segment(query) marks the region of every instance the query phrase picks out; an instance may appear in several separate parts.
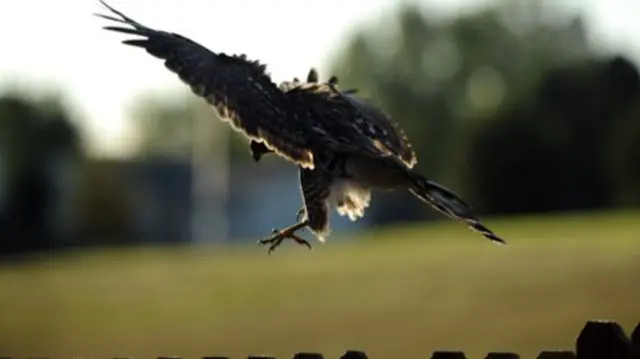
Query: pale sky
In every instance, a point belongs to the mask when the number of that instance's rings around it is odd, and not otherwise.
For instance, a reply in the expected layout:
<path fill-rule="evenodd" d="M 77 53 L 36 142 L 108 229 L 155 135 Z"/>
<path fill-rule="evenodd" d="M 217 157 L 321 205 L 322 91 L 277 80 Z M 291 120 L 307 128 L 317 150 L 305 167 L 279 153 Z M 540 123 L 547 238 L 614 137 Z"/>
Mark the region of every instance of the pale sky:
<path fill-rule="evenodd" d="M 121 155 L 129 151 L 127 110 L 138 95 L 148 91 L 173 91 L 183 86 L 159 61 L 139 49 L 125 46 L 119 42 L 128 35 L 108 32 L 100 28 L 109 23 L 90 14 L 103 11 L 98 2 L 93 0 L 6 0 L 0 2 L 0 47 L 0 92 L 15 79 L 30 81 L 29 92 L 53 86 L 62 88 L 68 95 L 73 108 L 86 122 L 82 123 L 94 152 L 107 155 Z M 108 0 L 109 4 L 142 23 L 154 28 L 180 33 L 215 51 L 231 53 L 243 53 L 268 65 L 268 70 L 276 82 L 297 76 L 303 77 L 311 66 L 319 67 L 322 76 L 328 60 L 339 47 L 350 30 L 362 23 L 388 13 L 399 2 L 391 0 L 318 0 L 314 1 L 300 0 Z M 565 0 L 564 4 L 585 14 L 594 41 L 603 46 L 627 54 L 640 64 L 640 23 L 636 20 L 640 11 L 640 0 Z M 490 0 L 429 0 L 421 2 L 436 14 L 450 15 L 470 11 Z"/>

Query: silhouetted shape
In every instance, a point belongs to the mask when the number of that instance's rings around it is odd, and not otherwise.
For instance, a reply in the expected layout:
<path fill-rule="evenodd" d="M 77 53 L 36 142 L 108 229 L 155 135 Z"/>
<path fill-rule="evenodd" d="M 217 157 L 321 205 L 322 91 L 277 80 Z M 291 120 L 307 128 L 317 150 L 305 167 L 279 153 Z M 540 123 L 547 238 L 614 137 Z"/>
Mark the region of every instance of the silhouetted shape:
<path fill-rule="evenodd" d="M 622 328 L 617 323 L 608 321 L 589 321 L 582 330 L 576 341 L 576 354 L 579 359 L 635 359 L 638 357 L 634 355 L 634 347 Z"/>
<path fill-rule="evenodd" d="M 436 351 L 432 353 L 431 359 L 466 359 L 466 357 L 464 353 L 460 351 Z"/>
<path fill-rule="evenodd" d="M 324 359 L 324 357 L 322 354 L 318 353 L 311 353 L 305 352 L 302 352 L 295 354 L 293 358 L 296 359 Z"/>
<path fill-rule="evenodd" d="M 606 65 L 603 83 L 606 88 L 612 90 L 608 93 L 614 106 L 624 106 L 637 95 L 640 90 L 640 75 L 636 66 L 624 57 L 616 56 Z"/>
<path fill-rule="evenodd" d="M 520 359 L 519 355 L 514 353 L 498 352 L 490 352 L 492 353 L 488 353 L 485 359 Z"/>
<path fill-rule="evenodd" d="M 540 359 L 570 359 L 574 358 L 583 359 L 635 359 L 639 356 L 633 352 L 630 339 L 626 335 L 623 330 L 617 323 L 608 321 L 588 321 L 576 340 L 577 355 L 570 351 L 543 351 L 535 358 Z M 431 359 L 467 359 L 463 351 L 436 351 L 431 354 Z M 510 352 L 489 352 L 484 359 L 519 359 L 520 355 Z M 366 359 L 367 355 L 361 351 L 350 350 L 345 352 L 339 359 Z M 316 358 L 324 358 L 321 353 L 301 352 L 294 355 L 293 359 Z M 267 355 L 250 355 L 247 359 L 276 359 L 275 357 Z M 229 359 L 229 357 L 221 356 L 205 356 L 201 359 Z M 183 359 L 179 356 L 159 356 L 158 359 Z M 128 357 L 115 357 L 112 359 L 124 359 Z M 10 359 L 1 357 L 0 359 Z"/>
<path fill-rule="evenodd" d="M 640 352 L 640 321 L 636 326 L 632 333 L 631 338 L 633 344 L 636 349 L 636 350 Z"/>
<path fill-rule="evenodd" d="M 570 351 L 543 351 L 538 355 L 537 359 L 575 359 L 577 358 L 574 352 Z"/>
<path fill-rule="evenodd" d="M 279 87 L 272 82 L 265 66 L 256 61 L 249 61 L 245 55 L 229 56 L 223 53 L 215 53 L 179 34 L 153 29 L 137 22 L 100 0 L 113 15 L 97 15 L 121 25 L 103 27 L 109 30 L 138 36 L 142 38 L 123 40 L 124 44 L 145 49 L 150 55 L 163 60 L 167 69 L 172 72 L 197 95 L 203 98 L 220 113 L 220 117 L 231 124 L 233 128 L 252 140 L 264 143 L 267 148 L 300 167 L 300 183 L 304 204 L 304 218 L 293 225 L 281 230 L 274 230 L 272 237 L 261 240 L 259 244 L 270 244 L 269 253 L 288 238 L 311 248 L 310 244 L 295 233 L 307 226 L 322 242 L 329 235 L 329 208 L 336 207 L 339 214 L 348 216 L 352 221 L 361 218 L 369 205 L 372 189 L 406 189 L 441 213 L 463 223 L 492 241 L 505 243 L 481 222 L 472 207 L 450 190 L 426 178 L 413 169 L 418 158 L 401 128 L 379 109 L 353 95 L 342 92 L 336 88 L 337 78 L 332 78 L 326 83 L 285 82 Z M 311 72 L 306 79 L 314 81 L 316 76 Z"/>
<path fill-rule="evenodd" d="M 361 351 L 349 350 L 350 351 L 346 351 L 340 358 L 341 359 L 368 359 L 367 354 Z"/>

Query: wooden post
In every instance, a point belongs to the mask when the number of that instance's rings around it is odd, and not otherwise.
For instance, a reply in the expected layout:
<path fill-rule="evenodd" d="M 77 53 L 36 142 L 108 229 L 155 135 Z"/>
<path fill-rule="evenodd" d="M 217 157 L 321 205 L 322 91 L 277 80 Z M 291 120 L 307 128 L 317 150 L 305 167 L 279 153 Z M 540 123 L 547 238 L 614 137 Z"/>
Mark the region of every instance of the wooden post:
<path fill-rule="evenodd" d="M 339 358 L 342 359 L 368 359 L 367 355 L 364 352 L 360 351 L 352 350 L 348 350 Z"/>
<path fill-rule="evenodd" d="M 431 359 L 466 359 L 466 357 L 464 353 L 460 351 L 436 351 L 432 353 Z"/>
<path fill-rule="evenodd" d="M 542 351 L 537 358 L 538 359 L 576 359 L 576 356 L 574 352 L 570 351 Z"/>
<path fill-rule="evenodd" d="M 576 355 L 578 359 L 635 359 L 633 344 L 618 323 L 610 321 L 588 321 L 576 340 Z"/>
<path fill-rule="evenodd" d="M 294 355 L 293 359 L 324 359 L 323 355 L 318 353 L 311 353 L 305 352 L 301 352 Z"/>
<path fill-rule="evenodd" d="M 519 355 L 515 353 L 505 352 L 489 352 L 485 358 L 486 359 L 520 359 Z"/>
<path fill-rule="evenodd" d="M 637 352 L 640 352 L 640 321 L 635 328 L 633 332 L 631 337 L 632 341 L 633 344 L 636 349 Z"/>

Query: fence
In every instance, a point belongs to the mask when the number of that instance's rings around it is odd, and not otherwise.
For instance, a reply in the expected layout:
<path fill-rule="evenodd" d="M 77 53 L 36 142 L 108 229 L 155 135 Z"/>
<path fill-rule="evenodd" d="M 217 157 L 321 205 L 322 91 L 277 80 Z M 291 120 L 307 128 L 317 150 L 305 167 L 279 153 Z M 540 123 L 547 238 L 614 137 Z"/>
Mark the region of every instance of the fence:
<path fill-rule="evenodd" d="M 640 359 L 640 322 L 636 327 L 629 339 L 623 328 L 615 322 L 609 321 L 588 321 L 578 336 L 576 342 L 575 351 L 567 350 L 543 351 L 536 357 L 539 359 Z M 431 359 L 470 359 L 461 351 L 436 351 L 431 355 Z M 486 355 L 484 359 L 520 359 L 519 354 L 507 352 L 493 352 Z M 339 359 L 368 359 L 366 353 L 354 350 L 345 352 Z M 318 353 L 298 353 L 293 356 L 294 359 L 325 359 L 323 355 Z M 270 356 L 249 356 L 248 359 L 276 359 Z M 202 359 L 230 359 L 220 355 L 219 357 L 206 357 Z M 176 358 L 160 358 L 164 359 L 178 359 Z"/>
<path fill-rule="evenodd" d="M 623 328 L 615 322 L 609 321 L 595 321 L 588 321 L 578 336 L 575 345 L 575 351 L 567 350 L 542 351 L 536 359 L 640 359 L 640 321 L 635 328 L 631 336 L 627 336 Z M 461 351 L 436 351 L 431 355 L 430 359 L 470 359 Z M 486 355 L 483 359 L 521 359 L 519 354 L 508 352 L 493 352 Z M 361 351 L 351 350 L 342 355 L 339 359 L 368 359 L 367 354 Z M 308 353 L 302 352 L 294 355 L 292 359 L 326 359 L 321 353 Z M 276 359 L 275 357 L 264 355 L 249 355 L 247 359 Z M 205 356 L 201 359 L 231 359 L 225 356 Z M 169 357 L 161 356 L 157 359 L 183 359 L 179 357 Z M 115 357 L 112 359 L 130 359 L 125 357 Z M 394 359 L 408 359 L 406 358 L 390 358 Z M 1 357 L 0 359 L 11 359 Z"/>

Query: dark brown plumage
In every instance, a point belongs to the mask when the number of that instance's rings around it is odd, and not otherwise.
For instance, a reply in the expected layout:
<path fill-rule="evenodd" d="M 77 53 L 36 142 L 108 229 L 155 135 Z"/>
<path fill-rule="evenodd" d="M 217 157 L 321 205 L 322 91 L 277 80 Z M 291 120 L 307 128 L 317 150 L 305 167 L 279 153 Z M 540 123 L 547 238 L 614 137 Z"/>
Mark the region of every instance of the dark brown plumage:
<path fill-rule="evenodd" d="M 123 40 L 124 44 L 145 49 L 151 55 L 164 61 L 166 68 L 216 109 L 222 118 L 251 140 L 250 146 L 253 157 L 258 162 L 263 155 L 272 152 L 296 164 L 300 170 L 300 184 L 304 205 L 301 220 L 292 226 L 276 232 L 269 238 L 258 241 L 262 244 L 270 244 L 269 253 L 287 237 L 301 244 L 311 245 L 294 233 L 299 229 L 307 227 L 323 242 L 329 232 L 329 211 L 332 207 L 352 220 L 362 217 L 369 204 L 372 189 L 407 189 L 437 210 L 481 233 L 487 238 L 500 243 L 505 242 L 483 225 L 474 213 L 473 209 L 453 192 L 436 183 L 425 178 L 414 170 L 417 159 L 408 139 L 399 126 L 378 108 L 356 97 L 355 90 L 340 91 L 337 87 L 338 78 L 334 76 L 325 83 L 320 82 L 315 68 L 310 71 L 305 83 L 296 79 L 276 85 L 259 62 L 248 60 L 245 55 L 233 56 L 213 52 L 182 35 L 148 28 L 99 0 L 113 15 L 96 15 L 121 25 L 103 27 L 108 30 L 133 35 L 140 38 Z"/>

